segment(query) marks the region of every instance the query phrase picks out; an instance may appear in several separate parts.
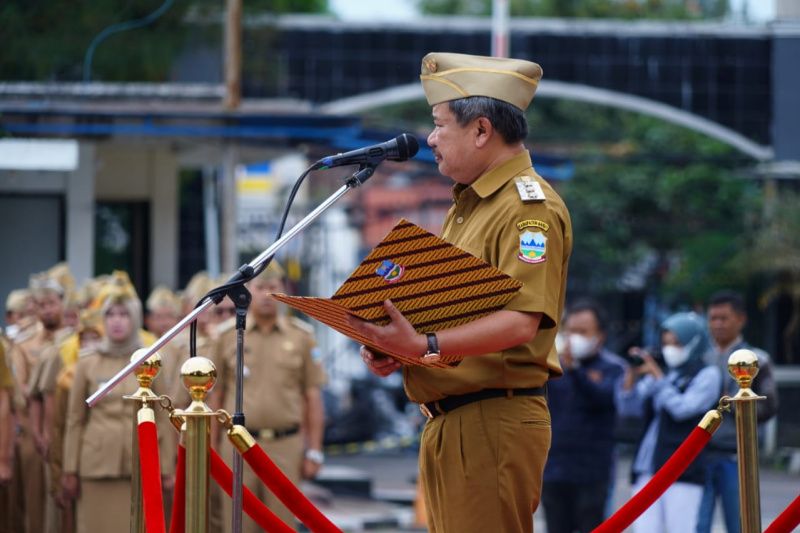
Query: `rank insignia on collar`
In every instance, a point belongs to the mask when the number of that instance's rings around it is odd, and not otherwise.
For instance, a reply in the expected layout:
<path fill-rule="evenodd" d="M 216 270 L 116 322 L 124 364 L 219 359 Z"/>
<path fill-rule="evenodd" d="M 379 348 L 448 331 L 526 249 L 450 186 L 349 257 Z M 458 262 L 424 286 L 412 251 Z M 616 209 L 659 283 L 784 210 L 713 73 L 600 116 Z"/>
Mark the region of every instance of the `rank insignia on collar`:
<path fill-rule="evenodd" d="M 546 258 L 546 246 L 547 238 L 540 232 L 534 232 L 526 231 L 520 235 L 520 242 L 518 258 L 524 262 L 533 264 L 545 262 Z"/>
<path fill-rule="evenodd" d="M 523 202 L 540 202 L 545 200 L 545 195 L 540 184 L 531 176 L 519 176 L 514 179 L 517 190 L 520 197 Z"/>

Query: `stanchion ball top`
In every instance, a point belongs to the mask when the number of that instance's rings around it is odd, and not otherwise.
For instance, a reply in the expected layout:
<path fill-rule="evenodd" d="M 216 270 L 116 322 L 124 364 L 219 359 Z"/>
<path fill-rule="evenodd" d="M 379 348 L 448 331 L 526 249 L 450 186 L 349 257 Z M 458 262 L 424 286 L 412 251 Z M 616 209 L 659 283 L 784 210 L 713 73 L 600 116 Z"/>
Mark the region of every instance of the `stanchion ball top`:
<path fill-rule="evenodd" d="M 157 352 L 156 352 L 138 366 L 134 372 L 138 382 L 141 387 L 149 388 L 152 382 L 160 371 L 162 364 L 161 355 Z M 147 348 L 140 348 L 134 352 L 130 359 L 131 363 L 137 359 L 147 351 Z"/>
<path fill-rule="evenodd" d="M 184 386 L 190 394 L 193 400 L 203 400 L 205 396 L 213 387 L 216 381 L 217 373 L 215 366 L 211 360 L 198 356 L 187 359 L 181 367 L 181 375 Z"/>
<path fill-rule="evenodd" d="M 753 380 L 759 372 L 758 362 L 758 358 L 752 350 L 741 349 L 732 353 L 728 360 L 728 369 L 730 374 L 739 384 L 740 388 L 749 388 Z"/>

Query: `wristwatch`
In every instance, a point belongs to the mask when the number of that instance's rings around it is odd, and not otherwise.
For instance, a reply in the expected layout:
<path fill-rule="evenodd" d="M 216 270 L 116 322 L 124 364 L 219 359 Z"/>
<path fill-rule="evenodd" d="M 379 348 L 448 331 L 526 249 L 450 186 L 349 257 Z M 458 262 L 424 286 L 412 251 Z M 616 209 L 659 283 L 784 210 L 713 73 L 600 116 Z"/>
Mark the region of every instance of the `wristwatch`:
<path fill-rule="evenodd" d="M 441 357 L 437 336 L 434 332 L 426 332 L 427 344 L 427 351 L 422 357 L 423 362 L 428 363 L 434 363 L 439 361 Z"/>
<path fill-rule="evenodd" d="M 315 449 L 308 449 L 305 453 L 305 458 L 315 463 L 320 465 L 324 463 L 325 458 L 324 454 L 321 450 Z"/>

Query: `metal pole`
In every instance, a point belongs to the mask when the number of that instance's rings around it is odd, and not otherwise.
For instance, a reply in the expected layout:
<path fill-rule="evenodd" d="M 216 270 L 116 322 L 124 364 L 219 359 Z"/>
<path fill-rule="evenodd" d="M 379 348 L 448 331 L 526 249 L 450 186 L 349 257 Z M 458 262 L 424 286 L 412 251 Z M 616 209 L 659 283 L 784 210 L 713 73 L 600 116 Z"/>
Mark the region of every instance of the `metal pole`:
<path fill-rule="evenodd" d="M 226 93 L 224 105 L 227 110 L 233 110 L 239 107 L 241 99 L 241 28 L 242 0 L 227 0 L 225 35 L 225 71 Z"/>
<path fill-rule="evenodd" d="M 494 57 L 508 57 L 510 52 L 509 49 L 509 37 L 508 33 L 509 19 L 509 0 L 493 0 L 492 5 L 492 31 L 491 54 Z"/>
<path fill-rule="evenodd" d="M 105 396 L 143 361 L 164 346 L 201 313 L 215 303 L 207 298 L 140 355 L 136 351 L 136 360 L 132 360 L 128 365 L 111 378 L 99 389 L 86 400 L 87 406 L 92 407 Z M 275 255 L 275 253 L 351 189 L 358 187 L 369 176 L 361 173 L 366 171 L 370 176 L 374 169 L 361 170 L 348 180 L 348 182 L 337 190 L 332 195 L 289 230 L 279 239 L 247 265 L 256 268 Z"/>
<path fill-rule="evenodd" d="M 742 533 L 761 533 L 761 519 L 756 408 L 756 401 L 765 398 L 755 394 L 750 387 L 759 370 L 757 356 L 750 350 L 737 350 L 728 359 L 728 370 L 739 385 L 740 389 L 731 401 L 735 402 L 735 413 L 737 436 L 738 470 L 740 511 L 740 528 Z"/>
<path fill-rule="evenodd" d="M 199 356 L 188 359 L 181 367 L 181 378 L 193 401 L 187 409 L 177 412 L 178 416 L 184 417 L 186 426 L 186 460 L 185 505 L 186 529 L 187 533 L 207 533 L 208 527 L 209 508 L 208 503 L 210 463 L 209 457 L 211 417 L 215 416 L 214 412 L 205 404 L 206 395 L 213 387 L 217 376 L 214 364 L 208 359 Z"/>
<path fill-rule="evenodd" d="M 132 480 L 131 493 L 131 510 L 130 533 L 145 533 L 145 524 L 143 510 L 143 497 L 141 489 L 141 480 L 138 435 L 138 417 L 140 409 L 149 409 L 149 403 L 159 399 L 151 389 L 152 382 L 160 371 L 162 363 L 160 355 L 155 353 L 144 361 L 141 365 L 137 366 L 135 372 L 139 387 L 135 394 L 123 396 L 125 400 L 131 401 L 133 414 L 132 420 L 133 424 L 131 458 L 131 476 Z M 139 348 L 131 357 L 131 361 L 135 360 L 147 350 Z"/>

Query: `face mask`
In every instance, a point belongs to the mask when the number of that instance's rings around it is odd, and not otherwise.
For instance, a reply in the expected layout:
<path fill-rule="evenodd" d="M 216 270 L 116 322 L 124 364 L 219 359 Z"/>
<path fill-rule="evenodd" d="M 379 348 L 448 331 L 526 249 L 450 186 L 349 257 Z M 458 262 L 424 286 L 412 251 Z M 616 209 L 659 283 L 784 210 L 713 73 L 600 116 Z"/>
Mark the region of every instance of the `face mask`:
<path fill-rule="evenodd" d="M 666 363 L 669 368 L 677 368 L 686 362 L 689 356 L 689 350 L 684 347 L 680 347 L 671 345 L 667 345 L 662 348 L 662 354 Z"/>
<path fill-rule="evenodd" d="M 582 360 L 594 354 L 597 343 L 597 339 L 594 337 L 588 337 L 578 334 L 570 334 L 568 338 L 570 353 L 572 357 L 578 360 Z"/>

